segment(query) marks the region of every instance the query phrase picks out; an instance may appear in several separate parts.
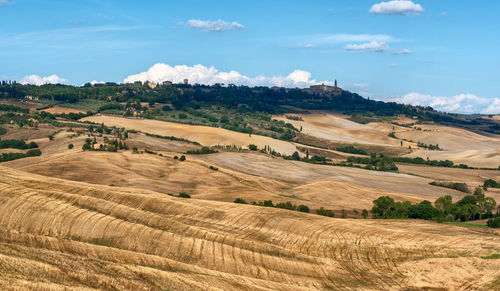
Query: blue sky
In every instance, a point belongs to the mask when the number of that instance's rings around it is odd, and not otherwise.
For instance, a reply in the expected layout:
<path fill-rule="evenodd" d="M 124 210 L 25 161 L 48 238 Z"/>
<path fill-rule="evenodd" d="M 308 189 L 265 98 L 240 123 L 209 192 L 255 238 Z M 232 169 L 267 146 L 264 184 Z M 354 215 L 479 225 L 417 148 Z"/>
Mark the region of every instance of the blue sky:
<path fill-rule="evenodd" d="M 106 1 L 102 0 L 58 1 L 0 0 L 0 79 L 13 79 L 26 82 L 63 82 L 79 85 L 93 80 L 122 82 L 126 80 L 149 79 L 157 81 L 181 78 L 185 75 L 194 81 L 210 83 L 221 80 L 232 83 L 296 86 L 307 86 L 313 83 L 338 79 L 340 86 L 372 98 L 433 106 L 446 111 L 500 113 L 500 21 L 498 16 L 500 1 L 492 0 L 473 1 L 429 0 L 405 1 L 358 0 L 286 1 Z M 158 62 L 163 65 L 149 69 Z M 234 71 L 231 75 L 220 73 Z"/>

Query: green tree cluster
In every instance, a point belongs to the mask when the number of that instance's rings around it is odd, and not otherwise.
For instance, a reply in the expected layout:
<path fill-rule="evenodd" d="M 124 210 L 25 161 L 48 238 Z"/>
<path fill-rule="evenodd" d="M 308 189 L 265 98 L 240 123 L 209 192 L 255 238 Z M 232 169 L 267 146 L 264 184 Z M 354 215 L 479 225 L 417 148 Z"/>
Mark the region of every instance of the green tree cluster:
<path fill-rule="evenodd" d="M 417 204 L 412 205 L 409 201 L 399 202 L 395 202 L 394 199 L 388 196 L 382 196 L 373 201 L 374 206 L 371 211 L 374 218 L 383 219 L 401 219 L 412 218 L 430 220 L 434 220 L 442 222 L 447 221 L 466 221 L 480 219 L 489 218 L 494 216 L 493 212 L 497 203 L 493 198 L 485 196 L 481 188 L 477 188 L 473 195 L 466 195 L 454 204 L 450 195 L 439 197 L 435 202 L 433 207 L 431 202 L 425 200 Z"/>

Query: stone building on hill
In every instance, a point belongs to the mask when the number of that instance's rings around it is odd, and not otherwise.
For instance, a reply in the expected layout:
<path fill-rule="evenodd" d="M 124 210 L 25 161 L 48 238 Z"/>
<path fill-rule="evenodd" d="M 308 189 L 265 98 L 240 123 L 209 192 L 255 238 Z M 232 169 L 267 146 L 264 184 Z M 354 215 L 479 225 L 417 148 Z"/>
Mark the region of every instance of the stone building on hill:
<path fill-rule="evenodd" d="M 336 96 L 341 95 L 343 90 L 339 87 L 337 85 L 337 80 L 335 80 L 334 86 L 325 85 L 324 83 L 317 85 L 313 85 L 308 88 L 303 89 L 304 91 L 309 93 L 312 94 L 316 94 L 323 95 L 331 93 Z"/>

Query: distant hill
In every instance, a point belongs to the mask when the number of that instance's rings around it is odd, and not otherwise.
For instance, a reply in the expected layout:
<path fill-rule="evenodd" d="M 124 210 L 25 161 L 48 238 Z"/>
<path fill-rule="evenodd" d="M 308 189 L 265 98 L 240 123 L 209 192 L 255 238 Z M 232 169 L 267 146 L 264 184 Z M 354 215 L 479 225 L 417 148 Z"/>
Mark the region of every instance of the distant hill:
<path fill-rule="evenodd" d="M 469 116 L 437 112 L 433 108 L 400 104 L 393 102 L 374 101 L 340 88 L 323 85 L 310 86 L 310 88 L 254 87 L 230 85 L 224 87 L 220 84 L 208 85 L 173 84 L 167 81 L 163 84 L 145 83 L 138 82 L 130 84 L 121 84 L 111 83 L 77 86 L 54 84 L 49 84 L 40 86 L 30 85 L 25 85 L 3 81 L 0 87 L 0 98 L 5 98 L 47 100 L 64 103 L 75 103 L 86 99 L 99 100 L 110 103 L 115 102 L 135 102 L 164 103 L 171 104 L 177 110 L 208 108 L 215 106 L 221 106 L 242 111 L 256 111 L 274 114 L 293 111 L 282 106 L 289 106 L 313 110 L 329 110 L 353 115 L 378 116 L 388 116 L 405 115 L 420 122 L 430 121 L 494 133 L 500 133 L 500 126 L 495 120 L 485 119 L 480 116 Z"/>

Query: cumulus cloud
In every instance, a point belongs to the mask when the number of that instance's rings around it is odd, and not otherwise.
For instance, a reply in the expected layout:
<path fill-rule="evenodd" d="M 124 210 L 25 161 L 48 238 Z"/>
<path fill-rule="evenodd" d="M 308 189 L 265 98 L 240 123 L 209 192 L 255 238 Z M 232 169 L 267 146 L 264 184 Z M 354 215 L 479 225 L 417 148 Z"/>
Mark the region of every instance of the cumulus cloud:
<path fill-rule="evenodd" d="M 89 82 L 92 86 L 98 84 L 105 84 L 105 82 L 103 81 L 91 80 L 93 81 Z"/>
<path fill-rule="evenodd" d="M 12 5 L 16 3 L 15 1 L 0 0 L 0 6 L 7 5 Z"/>
<path fill-rule="evenodd" d="M 373 52 L 383 52 L 389 50 L 389 45 L 388 47 L 387 43 L 383 42 L 371 41 L 373 42 L 358 44 L 349 44 L 345 46 L 344 47 L 345 50 L 350 51 L 356 51 L 361 50 Z"/>
<path fill-rule="evenodd" d="M 192 66 L 181 65 L 173 66 L 163 63 L 157 63 L 144 72 L 129 76 L 124 79 L 124 83 L 131 83 L 137 81 L 143 82 L 148 81 L 159 83 L 165 81 L 171 81 L 175 83 L 181 83 L 184 79 L 188 79 L 191 84 L 206 84 L 211 85 L 216 83 L 255 86 L 269 86 L 292 87 L 307 87 L 311 85 L 320 83 L 314 79 L 313 80 L 310 72 L 300 70 L 296 70 L 286 76 L 262 76 L 250 77 L 243 75 L 236 71 L 231 71 L 227 72 L 219 71 L 214 67 L 206 67 L 200 64 Z M 325 81 L 321 83 L 332 84 L 331 82 Z"/>
<path fill-rule="evenodd" d="M 413 92 L 406 95 L 400 98 L 396 98 L 389 100 L 395 102 L 413 105 L 430 106 L 436 110 L 446 112 L 470 114 L 474 113 L 491 114 L 496 114 L 500 113 L 500 98 L 485 98 L 470 94 L 461 94 L 451 97 L 427 95 Z"/>
<path fill-rule="evenodd" d="M 412 52 L 411 50 L 407 49 L 401 49 L 403 50 L 395 51 L 390 52 L 395 55 L 406 54 L 411 54 Z"/>
<path fill-rule="evenodd" d="M 32 74 L 34 75 L 28 75 L 24 77 L 21 81 L 22 84 L 31 84 L 41 86 L 39 85 L 50 84 L 60 84 L 65 83 L 68 81 L 67 80 L 58 76 L 54 74 L 49 76 L 43 77 L 38 75 Z"/>
<path fill-rule="evenodd" d="M 405 15 L 422 12 L 424 11 L 423 7 L 419 4 L 415 4 L 414 2 L 406 0 L 393 0 L 391 1 L 381 2 L 373 5 L 370 10 L 370 13 L 376 14 L 395 15 Z"/>
<path fill-rule="evenodd" d="M 220 19 L 215 21 L 209 20 L 192 19 L 187 21 L 187 23 L 190 27 L 200 29 L 204 31 L 211 32 L 218 32 L 230 30 L 240 29 L 244 29 L 245 27 L 241 24 L 237 22 L 228 22 L 221 20 Z"/>
<path fill-rule="evenodd" d="M 308 43 L 306 44 L 301 43 L 297 44 L 290 47 L 294 49 L 301 48 L 315 48 L 316 46 L 312 44 Z"/>

